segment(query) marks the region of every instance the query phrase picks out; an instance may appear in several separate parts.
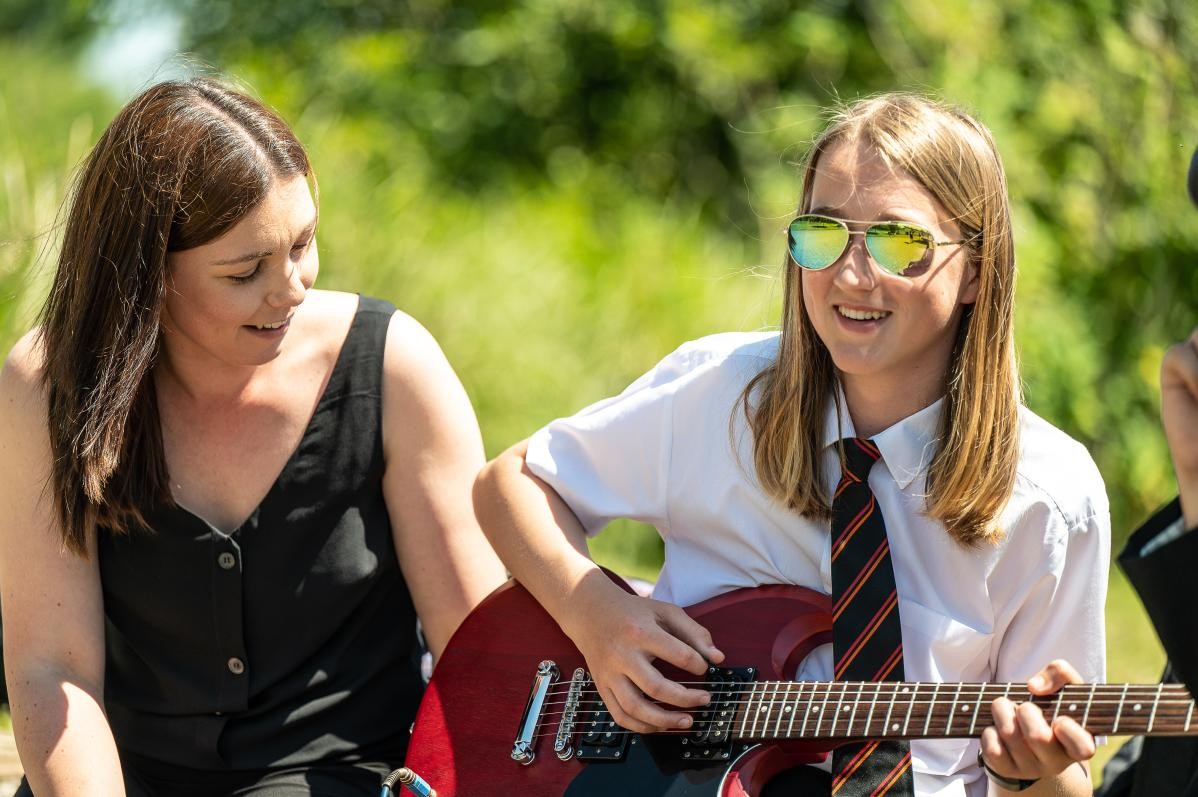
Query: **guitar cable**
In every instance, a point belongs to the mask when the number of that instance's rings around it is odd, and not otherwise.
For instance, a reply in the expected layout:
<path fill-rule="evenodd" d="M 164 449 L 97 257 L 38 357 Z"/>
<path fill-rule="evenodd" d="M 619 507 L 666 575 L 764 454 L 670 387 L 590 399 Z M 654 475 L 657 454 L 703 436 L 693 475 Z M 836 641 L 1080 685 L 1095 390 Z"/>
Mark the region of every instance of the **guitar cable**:
<path fill-rule="evenodd" d="M 411 792 L 419 797 L 437 797 L 436 792 L 424 779 L 411 770 L 404 766 L 391 772 L 383 781 L 380 797 L 395 797 L 396 793 L 393 788 L 397 783 L 408 788 Z"/>

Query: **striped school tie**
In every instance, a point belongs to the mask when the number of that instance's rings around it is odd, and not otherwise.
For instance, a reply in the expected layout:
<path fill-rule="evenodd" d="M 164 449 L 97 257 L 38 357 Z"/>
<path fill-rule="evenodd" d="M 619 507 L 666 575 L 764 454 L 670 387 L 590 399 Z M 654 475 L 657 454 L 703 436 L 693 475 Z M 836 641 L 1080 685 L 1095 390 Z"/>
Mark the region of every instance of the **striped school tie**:
<path fill-rule="evenodd" d="M 845 457 L 842 476 L 833 499 L 832 514 L 833 649 L 836 681 L 901 681 L 904 677 L 901 629 L 895 582 L 884 521 L 867 481 L 870 470 L 881 454 L 871 439 L 847 438 L 841 441 Z M 832 794 L 838 797 L 909 797 L 914 794 L 909 743 L 868 741 L 838 747 L 833 752 Z"/>

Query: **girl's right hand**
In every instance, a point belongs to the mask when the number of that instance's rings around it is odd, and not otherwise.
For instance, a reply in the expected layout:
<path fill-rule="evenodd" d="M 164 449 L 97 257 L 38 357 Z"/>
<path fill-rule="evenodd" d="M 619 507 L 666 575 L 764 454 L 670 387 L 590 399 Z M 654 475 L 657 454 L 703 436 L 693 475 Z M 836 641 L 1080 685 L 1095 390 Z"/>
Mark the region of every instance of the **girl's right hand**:
<path fill-rule="evenodd" d="M 652 664 L 657 659 L 700 677 L 705 674 L 709 663 L 721 663 L 725 655 L 714 646 L 710 633 L 676 605 L 626 593 L 597 568 L 584 577 L 569 600 L 570 611 L 562 626 L 585 658 L 597 688 L 615 722 L 629 730 L 642 733 L 690 728 L 692 720 L 688 713 L 670 710 L 652 701 L 680 708 L 696 708 L 710 703 L 710 694 L 702 689 L 691 688 L 668 679 Z"/>

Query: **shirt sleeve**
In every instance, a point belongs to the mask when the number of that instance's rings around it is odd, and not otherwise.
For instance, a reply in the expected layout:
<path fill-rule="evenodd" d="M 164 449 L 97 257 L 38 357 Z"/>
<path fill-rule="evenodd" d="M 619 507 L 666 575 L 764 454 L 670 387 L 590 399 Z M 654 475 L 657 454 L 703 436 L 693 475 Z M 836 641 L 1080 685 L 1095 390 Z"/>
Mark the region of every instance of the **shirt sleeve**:
<path fill-rule="evenodd" d="M 530 438 L 525 462 L 533 473 L 551 486 L 571 508 L 589 535 L 595 534 L 614 518 L 627 518 L 649 523 L 663 529 L 669 526 L 667 492 L 673 437 L 673 405 L 676 392 L 689 375 L 688 358 L 682 349 L 673 353 L 615 397 L 602 400 L 569 417 L 553 421 Z"/>
<path fill-rule="evenodd" d="M 1159 511 L 1133 533 L 1119 559 L 1120 564 L 1142 601 L 1176 672 L 1191 690 L 1198 688 L 1198 624 L 1195 620 L 1191 585 L 1198 566 L 1198 530 L 1186 532 L 1180 511 L 1180 502 L 1176 499 Z"/>
<path fill-rule="evenodd" d="M 1043 537 L 1046 550 L 1042 551 L 1041 567 L 1034 569 L 1001 639 L 996 668 L 996 681 L 1023 682 L 1055 658 L 1063 658 L 1073 664 L 1086 682 L 1105 681 L 1105 623 L 1104 618 L 1110 551 L 1110 516 L 1105 500 L 1097 512 L 1065 529 L 1065 520 L 1054 510 L 1057 526 L 1048 525 Z"/>

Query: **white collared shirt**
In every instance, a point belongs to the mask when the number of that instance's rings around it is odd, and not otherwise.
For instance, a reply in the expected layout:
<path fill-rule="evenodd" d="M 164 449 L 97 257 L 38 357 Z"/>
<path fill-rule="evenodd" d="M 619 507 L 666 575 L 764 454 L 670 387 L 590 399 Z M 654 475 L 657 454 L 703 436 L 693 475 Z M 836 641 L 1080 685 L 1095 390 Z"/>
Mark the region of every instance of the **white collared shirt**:
<path fill-rule="evenodd" d="M 883 455 L 868 477 L 886 523 L 900 604 L 906 681 L 1024 681 L 1055 657 L 1069 659 L 1088 682 L 1105 679 L 1104 609 L 1110 542 L 1109 508 L 1102 478 L 1085 448 L 1025 408 L 1020 409 L 1020 455 L 1013 495 L 999 519 L 1005 535 L 1001 543 L 967 549 L 950 539 L 942 524 L 923 515 L 926 468 L 935 449 L 940 401 L 872 437 Z M 791 583 L 831 593 L 829 523 L 810 521 L 765 495 L 754 473 L 751 433 L 738 400 L 750 379 L 775 360 L 777 333 L 727 333 L 684 344 L 621 393 L 540 429 L 531 439 L 526 460 L 533 473 L 554 487 L 592 535 L 614 518 L 630 518 L 654 525 L 664 540 L 665 560 L 653 596 L 684 606 L 742 587 Z M 976 740 L 936 740 L 911 743 L 916 795 L 985 795 L 987 781 L 975 764 Z M 846 412 L 839 423 L 832 408 L 825 424 L 824 475 L 829 495 L 840 475 L 834 442 L 854 433 Z M 801 664 L 796 680 L 832 680 L 832 647 L 825 644 Z"/>

